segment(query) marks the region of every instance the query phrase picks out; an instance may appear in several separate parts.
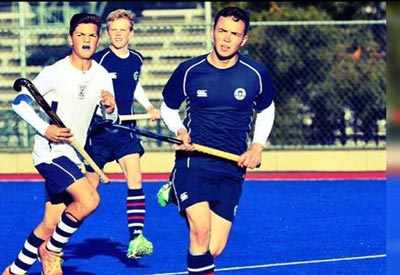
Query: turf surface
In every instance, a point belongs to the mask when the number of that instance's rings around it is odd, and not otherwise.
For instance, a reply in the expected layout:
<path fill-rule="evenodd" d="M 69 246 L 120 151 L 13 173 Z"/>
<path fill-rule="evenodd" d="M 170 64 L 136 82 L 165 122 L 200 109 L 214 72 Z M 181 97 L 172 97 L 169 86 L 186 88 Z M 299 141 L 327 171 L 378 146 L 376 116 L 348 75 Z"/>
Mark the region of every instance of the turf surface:
<path fill-rule="evenodd" d="M 332 274 L 371 275 L 386 274 L 385 201 L 385 180 L 347 180 L 255 181 L 249 180 L 245 183 L 241 202 L 228 244 L 224 252 L 216 261 L 217 274 L 242 275 L 280 275 L 285 274 L 328 275 Z M 144 232 L 146 237 L 154 243 L 154 254 L 139 261 L 130 260 L 125 257 L 128 241 L 128 232 L 125 217 L 125 203 L 126 185 L 121 182 L 113 182 L 108 185 L 101 185 L 99 190 L 102 198 L 101 205 L 93 215 L 88 218 L 66 247 L 63 267 L 65 275 L 93 275 L 136 274 L 140 275 L 155 274 L 186 274 L 186 254 L 188 243 L 186 226 L 173 205 L 163 208 L 158 205 L 155 196 L 159 188 L 165 182 L 144 182 L 144 190 L 147 197 L 147 218 Z M 0 259 L 0 271 L 14 259 L 27 236 L 41 219 L 43 212 L 43 182 L 0 182 L 0 218 L 1 222 L 0 235 L 1 250 Z M 37 261 L 28 274 L 39 275 L 41 269 Z"/>

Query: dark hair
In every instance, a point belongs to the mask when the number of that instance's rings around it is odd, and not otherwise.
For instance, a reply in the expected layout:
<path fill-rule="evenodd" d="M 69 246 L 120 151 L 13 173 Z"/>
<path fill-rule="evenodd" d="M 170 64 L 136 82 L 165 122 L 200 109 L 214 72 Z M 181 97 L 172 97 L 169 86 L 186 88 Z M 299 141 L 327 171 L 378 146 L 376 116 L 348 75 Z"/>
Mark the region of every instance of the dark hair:
<path fill-rule="evenodd" d="M 214 21 L 214 29 L 220 17 L 228 17 L 232 16 L 233 17 L 235 21 L 240 21 L 244 22 L 245 26 L 244 35 L 246 35 L 250 24 L 250 14 L 248 11 L 238 7 L 226 7 L 222 9 L 216 14 Z"/>
<path fill-rule="evenodd" d="M 79 24 L 87 24 L 92 23 L 96 25 L 97 25 L 98 29 L 97 34 L 98 36 L 100 33 L 102 23 L 100 17 L 94 14 L 86 13 L 78 13 L 73 15 L 70 21 L 70 26 L 69 33 L 72 37 L 74 31 Z"/>

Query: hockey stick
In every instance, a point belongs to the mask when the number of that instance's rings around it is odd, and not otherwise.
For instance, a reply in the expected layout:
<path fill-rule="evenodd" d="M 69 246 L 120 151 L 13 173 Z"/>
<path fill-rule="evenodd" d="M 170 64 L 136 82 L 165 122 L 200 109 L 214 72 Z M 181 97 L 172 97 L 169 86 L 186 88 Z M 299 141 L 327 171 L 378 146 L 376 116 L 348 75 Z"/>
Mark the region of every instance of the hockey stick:
<path fill-rule="evenodd" d="M 18 92 L 21 91 L 21 86 L 25 86 L 32 96 L 39 105 L 51 119 L 55 125 L 62 128 L 66 128 L 65 124 L 62 121 L 51 107 L 45 100 L 31 81 L 25 78 L 20 78 L 15 81 L 13 86 L 14 90 Z M 88 163 L 100 177 L 101 180 L 105 183 L 109 183 L 110 181 L 104 173 L 97 165 L 75 138 L 71 137 L 69 141 L 71 145 Z"/>
<path fill-rule="evenodd" d="M 126 130 L 134 133 L 135 134 L 158 140 L 163 141 L 174 144 L 181 145 L 182 141 L 179 139 L 167 136 L 162 135 L 147 131 L 136 128 L 132 128 L 116 124 L 110 123 L 108 127 Z M 237 162 L 241 156 L 224 151 L 195 143 L 191 145 L 193 145 L 196 151 L 208 154 L 214 156 Z"/>
<path fill-rule="evenodd" d="M 128 115 L 120 115 L 119 117 L 121 122 L 128 121 L 139 120 L 146 119 L 150 119 L 151 117 L 151 115 L 146 113 L 142 114 L 138 114 Z"/>

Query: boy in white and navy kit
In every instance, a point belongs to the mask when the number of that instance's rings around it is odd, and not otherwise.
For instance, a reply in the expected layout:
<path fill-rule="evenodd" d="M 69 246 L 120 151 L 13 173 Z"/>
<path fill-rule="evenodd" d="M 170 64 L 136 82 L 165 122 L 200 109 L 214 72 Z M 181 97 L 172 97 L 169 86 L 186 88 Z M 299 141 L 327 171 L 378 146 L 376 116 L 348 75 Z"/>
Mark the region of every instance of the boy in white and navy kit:
<path fill-rule="evenodd" d="M 39 257 L 41 261 L 43 275 L 59 275 L 63 274 L 61 266 L 64 247 L 82 224 L 86 217 L 95 211 L 100 201 L 99 194 L 82 172 L 83 164 L 80 156 L 69 143 L 69 139 L 73 136 L 80 144 L 84 144 L 92 117 L 100 104 L 105 106 L 105 114 L 108 119 L 116 121 L 118 116 L 114 101 L 112 81 L 105 69 L 92 59 L 99 43 L 99 35 L 101 27 L 101 19 L 94 14 L 78 13 L 71 18 L 68 40 L 72 46 L 72 53 L 52 65 L 45 67 L 32 82 L 47 102 L 53 109 L 68 128 L 61 128 L 51 123 L 47 115 L 42 111 L 38 115 L 32 105 L 33 98 L 25 88 L 16 96 L 12 104 L 13 110 L 33 127 L 37 132 L 33 149 L 33 159 L 35 167 L 43 177 L 45 182 L 45 207 L 43 219 L 27 238 L 22 249 L 12 264 L 4 270 L 3 275 L 18 274 L 26 274 L 29 269 Z"/>

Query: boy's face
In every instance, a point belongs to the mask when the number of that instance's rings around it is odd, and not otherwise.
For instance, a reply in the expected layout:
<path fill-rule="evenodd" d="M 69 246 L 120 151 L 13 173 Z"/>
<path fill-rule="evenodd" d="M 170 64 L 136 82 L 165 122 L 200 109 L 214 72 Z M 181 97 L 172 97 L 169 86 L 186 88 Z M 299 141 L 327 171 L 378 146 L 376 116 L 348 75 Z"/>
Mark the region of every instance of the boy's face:
<path fill-rule="evenodd" d="M 241 21 L 237 21 L 233 20 L 233 17 L 223 17 L 221 16 L 218 21 L 214 29 L 211 30 L 211 36 L 214 44 L 214 48 L 221 57 L 231 57 L 235 55 L 246 43 L 248 39 L 247 35 L 244 34 L 245 28 L 245 23 Z"/>
<path fill-rule="evenodd" d="M 99 45 L 99 40 L 98 29 L 97 25 L 91 23 L 86 24 L 79 24 L 76 28 L 71 36 L 69 36 L 69 41 L 72 45 L 73 53 L 82 59 L 86 59 L 86 60 L 90 59 L 96 51 Z"/>
<path fill-rule="evenodd" d="M 124 18 L 120 18 L 108 23 L 107 30 L 107 37 L 108 37 L 110 41 L 112 46 L 117 49 L 126 48 L 128 47 L 129 41 L 133 36 L 133 30 L 131 30 L 131 22 L 128 20 Z"/>

